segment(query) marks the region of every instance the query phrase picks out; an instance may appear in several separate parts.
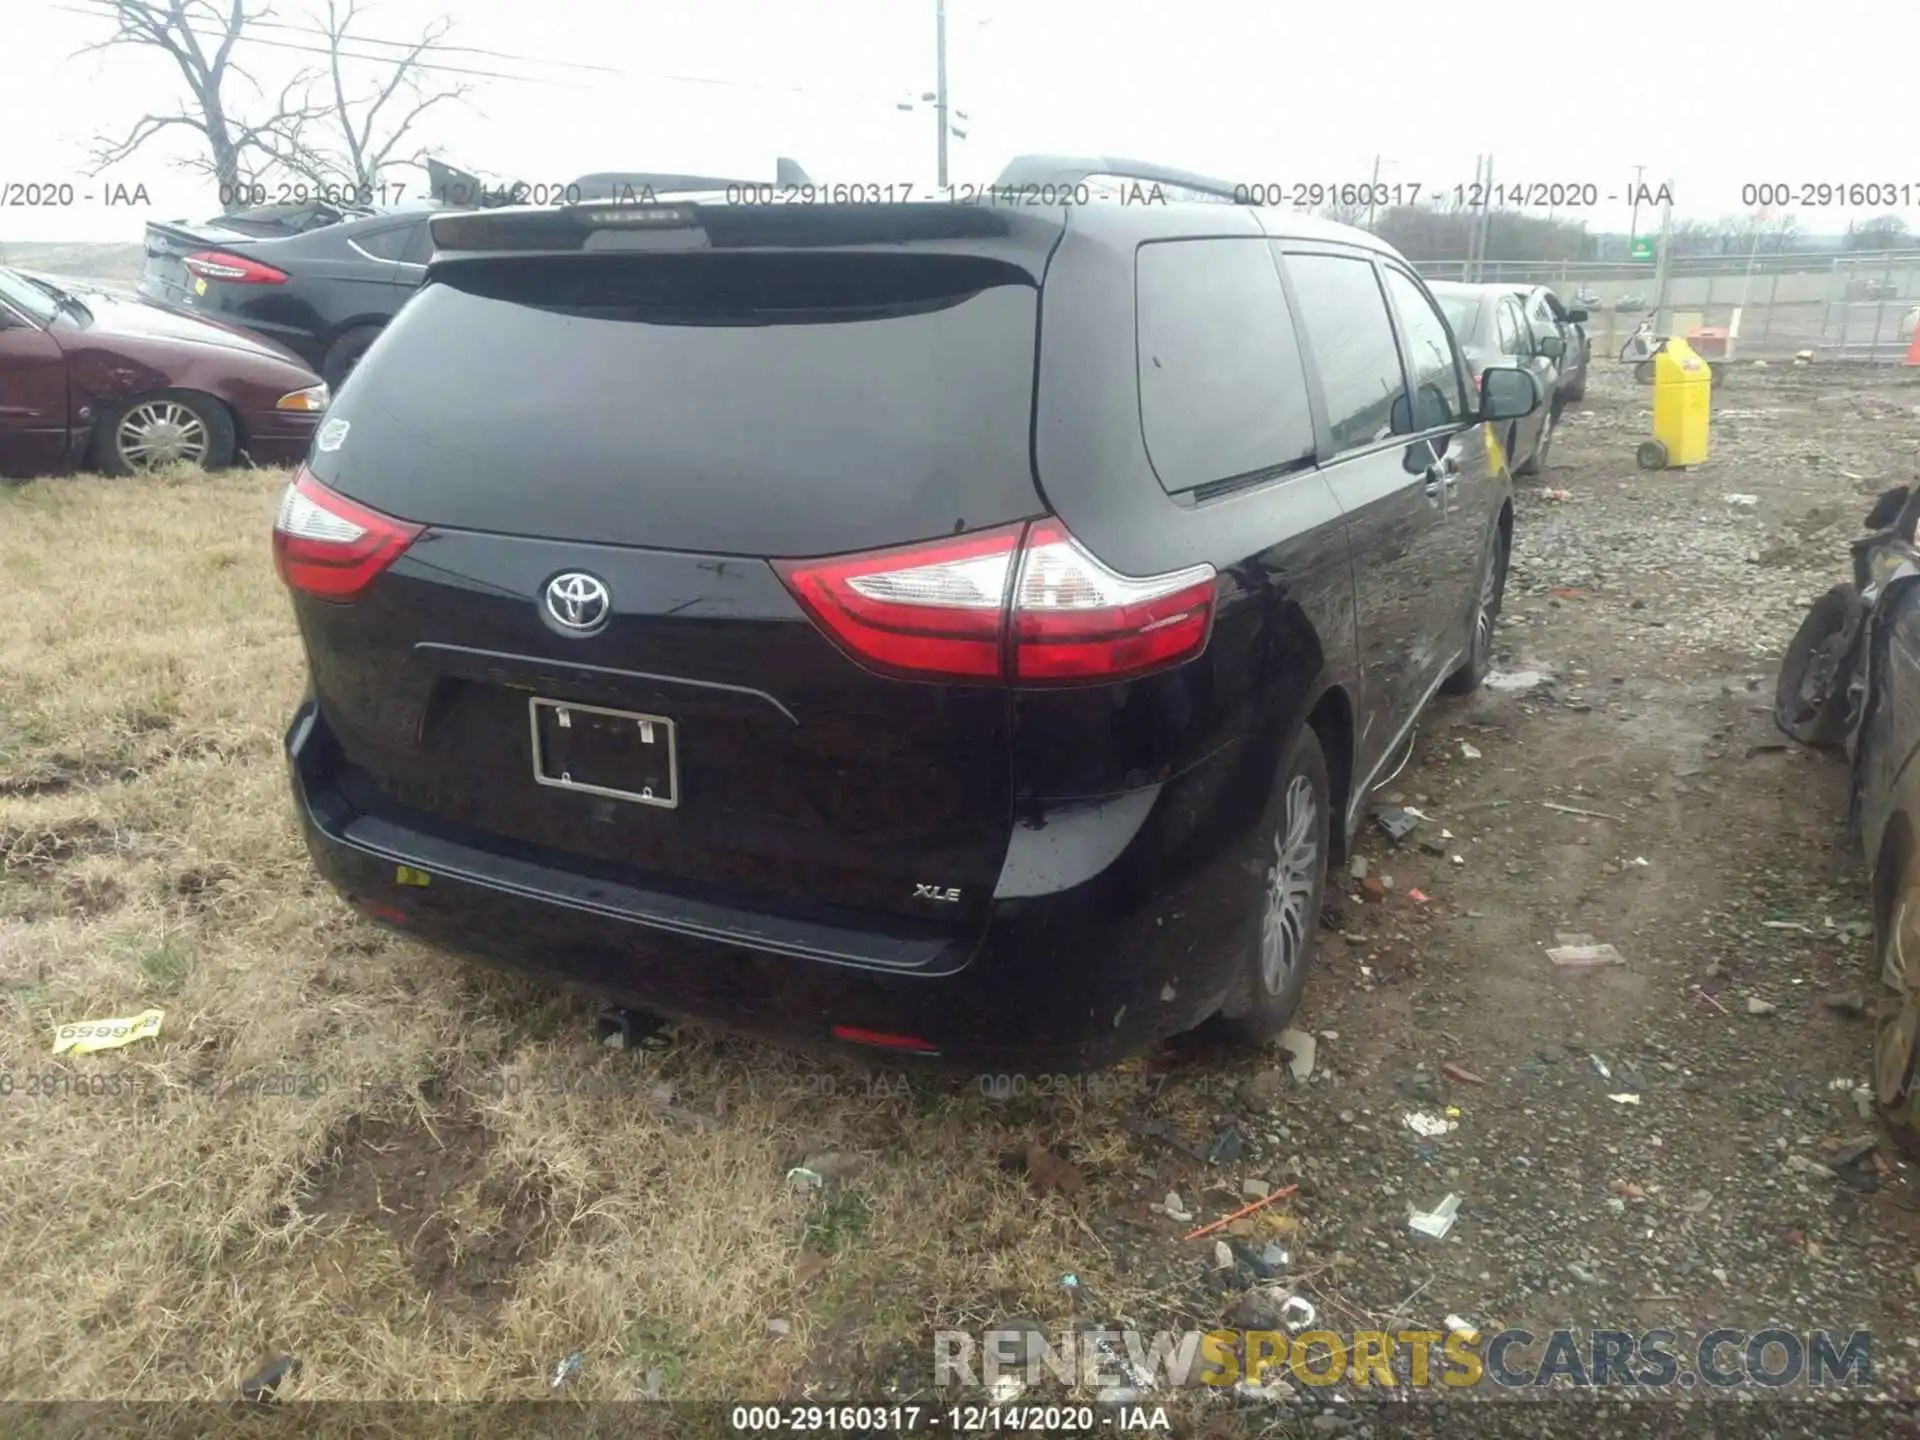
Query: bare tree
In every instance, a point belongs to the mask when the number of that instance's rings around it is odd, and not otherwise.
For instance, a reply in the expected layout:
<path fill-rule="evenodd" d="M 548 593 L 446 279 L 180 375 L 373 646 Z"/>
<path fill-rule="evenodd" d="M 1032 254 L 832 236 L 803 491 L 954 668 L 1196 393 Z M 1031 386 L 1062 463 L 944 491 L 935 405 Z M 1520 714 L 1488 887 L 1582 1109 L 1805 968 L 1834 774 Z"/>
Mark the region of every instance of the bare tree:
<path fill-rule="evenodd" d="M 313 16 L 311 45 L 269 40 L 259 43 L 319 56 L 323 63 L 299 70 L 269 103 L 256 78 L 235 61 L 236 51 L 277 13 L 262 0 L 99 0 L 101 11 L 114 20 L 114 34 L 79 53 L 133 46 L 161 50 L 175 62 L 186 84 L 187 97 L 174 112 L 143 115 L 122 139 L 97 139 L 92 156 L 95 174 L 124 161 L 165 131 L 184 128 L 202 136 L 206 149 L 183 162 L 214 177 L 226 203 L 263 175 L 277 169 L 321 185 L 376 186 L 384 169 L 419 162 L 421 150 L 403 145 L 421 114 L 439 102 L 465 97 L 467 86 L 429 87 L 425 59 L 445 39 L 452 23 L 443 17 L 391 56 L 369 56 L 356 47 L 385 42 L 358 40 L 352 29 L 362 13 L 357 0 L 327 0 L 324 20 Z M 245 82 L 252 95 L 236 97 L 234 81 Z"/>
<path fill-rule="evenodd" d="M 273 106 L 262 106 L 257 98 L 249 108 L 264 112 L 251 121 L 237 113 L 244 106 L 229 93 L 230 82 L 238 77 L 261 94 L 257 80 L 234 61 L 234 53 L 249 25 L 273 15 L 270 4 L 249 9 L 245 0 L 232 0 L 224 7 L 215 0 L 108 0 L 107 10 L 116 25 L 113 35 L 77 52 L 83 54 L 131 46 L 159 49 L 174 60 L 186 84 L 189 99 L 173 112 L 142 115 L 122 140 L 96 139 L 91 152 L 95 175 L 139 152 L 158 135 L 178 127 L 199 133 L 207 149 L 184 163 L 213 176 L 225 194 L 232 195 L 275 158 L 273 138 L 318 116 L 318 112 L 292 102 L 298 79 L 287 86 Z"/>
<path fill-rule="evenodd" d="M 349 181 L 361 190 L 376 187 L 385 169 L 420 164 L 425 152 L 417 145 L 401 149 L 420 115 L 439 103 L 464 100 L 471 88 L 464 84 L 435 87 L 426 82 L 425 59 L 450 33 L 452 21 L 443 16 L 428 25 L 421 39 L 394 56 L 372 60 L 354 52 L 353 26 L 363 13 L 357 0 L 326 0 L 326 14 L 315 21 L 324 34 L 325 64 L 321 72 L 300 77 L 323 88 L 326 97 L 318 104 L 303 105 L 303 113 L 323 112 L 322 120 L 287 132 L 283 164 L 318 181 Z"/>
<path fill-rule="evenodd" d="M 1902 248 L 1910 243 L 1910 230 L 1904 219 L 1895 213 L 1888 213 L 1849 226 L 1845 241 L 1846 248 L 1851 250 L 1874 251 Z"/>
<path fill-rule="evenodd" d="M 1319 213 L 1321 217 L 1338 223 L 1354 227 L 1365 228 L 1369 214 L 1369 209 L 1367 205 L 1350 202 L 1344 203 L 1336 203 L 1327 204 Z"/>

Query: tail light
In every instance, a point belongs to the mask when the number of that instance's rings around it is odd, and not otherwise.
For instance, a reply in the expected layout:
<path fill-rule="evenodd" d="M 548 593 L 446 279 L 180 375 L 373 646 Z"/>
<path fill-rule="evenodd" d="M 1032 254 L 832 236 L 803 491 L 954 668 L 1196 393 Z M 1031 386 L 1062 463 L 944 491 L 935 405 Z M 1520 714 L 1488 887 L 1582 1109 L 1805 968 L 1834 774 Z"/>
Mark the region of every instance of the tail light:
<path fill-rule="evenodd" d="M 187 256 L 182 262 L 188 271 L 197 277 L 239 284 L 261 284 L 276 285 L 285 283 L 288 277 L 284 272 L 242 256 L 215 250 L 206 250 Z"/>
<path fill-rule="evenodd" d="M 777 571 L 815 622 L 854 658 L 877 670 L 912 678 L 1031 684 L 1113 681 L 1190 660 L 1205 648 L 1213 618 L 1216 571 L 1208 564 L 1147 578 L 1125 577 L 1096 559 L 1055 520 L 1002 527 L 965 537 L 823 561 L 775 562 Z"/>
<path fill-rule="evenodd" d="M 388 517 L 360 506 L 322 485 L 302 466 L 284 492 L 272 534 L 276 569 L 290 589 L 339 602 L 354 599 L 404 552 L 425 528 Z"/>

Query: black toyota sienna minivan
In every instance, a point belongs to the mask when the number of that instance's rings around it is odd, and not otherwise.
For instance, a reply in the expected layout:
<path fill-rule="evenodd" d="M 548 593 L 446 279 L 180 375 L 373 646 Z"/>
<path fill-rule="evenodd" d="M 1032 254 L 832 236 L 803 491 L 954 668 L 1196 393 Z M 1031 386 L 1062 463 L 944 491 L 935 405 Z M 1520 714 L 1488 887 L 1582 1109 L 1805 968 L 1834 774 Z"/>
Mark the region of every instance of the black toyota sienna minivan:
<path fill-rule="evenodd" d="M 365 354 L 284 496 L 272 538 L 312 676 L 286 741 L 298 811 L 317 867 L 361 911 L 453 952 L 588 988 L 639 1011 L 973 1066 L 1095 1067 L 1211 1018 L 1255 1039 L 1278 1031 L 1301 996 L 1329 863 L 1339 861 L 1370 790 L 1436 691 L 1472 689 L 1485 670 L 1512 532 L 1510 486 L 1491 428 L 1542 403 L 1537 382 L 1519 369 L 1488 369 L 1476 388 L 1429 293 L 1395 251 L 1364 233 L 1294 213 L 1167 197 L 1157 181 L 1230 188 L 1137 165 L 1026 160 L 976 203 L 752 205 L 701 200 L 442 215 L 427 283 Z M 1054 179 L 1106 169 L 1149 198 L 1043 205 Z"/>

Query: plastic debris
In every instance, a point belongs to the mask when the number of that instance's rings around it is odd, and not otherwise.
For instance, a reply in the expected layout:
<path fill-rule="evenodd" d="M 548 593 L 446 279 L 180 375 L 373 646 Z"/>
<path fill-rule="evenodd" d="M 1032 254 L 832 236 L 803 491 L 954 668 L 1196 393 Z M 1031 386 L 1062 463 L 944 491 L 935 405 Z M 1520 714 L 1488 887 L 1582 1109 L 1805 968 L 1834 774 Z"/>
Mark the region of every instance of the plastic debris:
<path fill-rule="evenodd" d="M 770 1337 L 779 1338 L 789 1336 L 793 1327 L 788 1319 L 775 1317 L 767 1320 L 765 1326 L 766 1332 Z"/>
<path fill-rule="evenodd" d="M 1298 1295 L 1291 1295 L 1281 1304 L 1282 1317 L 1293 1315 L 1299 1318 L 1283 1318 L 1283 1322 L 1290 1333 L 1298 1334 L 1314 1325 L 1317 1319 L 1317 1310 L 1310 1302 Z"/>
<path fill-rule="evenodd" d="M 1564 944 L 1547 950 L 1548 959 L 1558 967 L 1565 969 L 1584 969 L 1625 963 L 1625 959 L 1612 944 Z"/>
<path fill-rule="evenodd" d="M 1405 808 L 1392 807 L 1376 811 L 1376 820 L 1394 841 L 1399 841 L 1416 828 L 1420 818 Z"/>
<path fill-rule="evenodd" d="M 1349 876 L 1355 880 L 1364 880 L 1369 872 L 1369 862 L 1365 856 L 1355 855 L 1349 862 Z"/>
<path fill-rule="evenodd" d="M 1537 493 L 1544 500 L 1563 504 L 1571 498 L 1569 490 L 1561 489 L 1544 488 Z"/>
<path fill-rule="evenodd" d="M 1484 1083 L 1482 1077 L 1452 1062 L 1443 1062 L 1439 1067 L 1440 1073 L 1448 1078 L 1461 1083 L 1479 1085 Z"/>
<path fill-rule="evenodd" d="M 1478 1343 L 1479 1335 L 1477 1327 L 1460 1315 L 1450 1312 L 1443 1321 L 1449 1332 L 1460 1334 L 1464 1336 L 1468 1344 Z"/>
<path fill-rule="evenodd" d="M 1223 1217 L 1188 1233 L 1184 1238 L 1189 1241 L 1201 1238 L 1224 1228 L 1232 1222 L 1261 1209 L 1293 1194 L 1299 1189 L 1296 1183 L 1281 1188 L 1262 1198 L 1251 1202 Z"/>
<path fill-rule="evenodd" d="M 578 1373 L 584 1361 L 583 1352 L 575 1351 L 570 1353 L 560 1361 L 550 1382 L 550 1388 L 557 1388 Z"/>
<path fill-rule="evenodd" d="M 61 1026 L 56 1030 L 51 1053 L 56 1056 L 68 1053 L 84 1054 L 119 1048 L 149 1037 L 158 1038 L 165 1013 L 159 1009 L 150 1009 L 132 1017 L 87 1021 Z"/>
<path fill-rule="evenodd" d="M 299 1374 L 302 1363 L 296 1356 L 282 1354 L 268 1360 L 240 1382 L 239 1388 L 242 1398 L 250 1402 L 262 1403 L 274 1398 L 280 1386 L 287 1380 Z"/>
<path fill-rule="evenodd" d="M 1641 1097 L 1638 1093 L 1626 1092 L 1609 1094 L 1608 1098 L 1615 1103 L 1637 1106 L 1641 1104 Z"/>
<path fill-rule="evenodd" d="M 1315 1039 L 1310 1033 L 1295 1029 L 1287 1029 L 1279 1036 L 1277 1044 L 1282 1054 L 1288 1057 L 1289 1071 L 1294 1081 L 1303 1083 L 1309 1080 L 1314 1070 L 1317 1048 Z"/>
<path fill-rule="evenodd" d="M 1015 1375 L 1003 1371 L 995 1379 L 990 1390 L 992 1402 L 1002 1406 L 1009 1405 L 1016 1401 L 1026 1392 L 1026 1382 Z"/>
<path fill-rule="evenodd" d="M 1183 1222 L 1191 1220 L 1193 1215 L 1184 1208 L 1183 1201 L 1177 1192 L 1169 1191 L 1160 1206 L 1161 1211 L 1173 1219 Z"/>
<path fill-rule="evenodd" d="M 1470 760 L 1476 760 L 1482 758 L 1482 752 L 1470 743 L 1463 740 L 1460 744 L 1460 752 L 1463 757 Z"/>
<path fill-rule="evenodd" d="M 1429 1212 L 1417 1212 L 1409 1216 L 1409 1228 L 1416 1233 L 1443 1240 L 1453 1227 L 1458 1213 L 1460 1198 L 1457 1194 L 1449 1193 Z"/>
<path fill-rule="evenodd" d="M 1404 1117 L 1404 1122 L 1408 1128 L 1425 1138 L 1433 1138 L 1458 1128 L 1455 1122 L 1423 1112 L 1408 1112 Z"/>
<path fill-rule="evenodd" d="M 1750 507 L 1758 504 L 1759 497 L 1755 495 L 1742 493 L 1729 493 L 1723 497 L 1726 503 L 1737 506 Z"/>
<path fill-rule="evenodd" d="M 1596 1055 L 1590 1055 L 1590 1059 L 1594 1069 L 1602 1078 L 1608 1079 L 1612 1078 L 1612 1071 L 1604 1061 Z"/>
<path fill-rule="evenodd" d="M 1420 904 L 1430 903 L 1430 898 L 1416 886 L 1406 891 L 1408 899 Z"/>
<path fill-rule="evenodd" d="M 1613 814 L 1551 802 L 1542 802 L 1543 808 L 1584 818 L 1602 819 L 1621 823 L 1622 817 Z"/>
<path fill-rule="evenodd" d="M 1213 1269 L 1218 1270 L 1228 1270 L 1232 1268 L 1235 1258 L 1231 1247 L 1226 1241 L 1216 1241 L 1213 1256 Z"/>

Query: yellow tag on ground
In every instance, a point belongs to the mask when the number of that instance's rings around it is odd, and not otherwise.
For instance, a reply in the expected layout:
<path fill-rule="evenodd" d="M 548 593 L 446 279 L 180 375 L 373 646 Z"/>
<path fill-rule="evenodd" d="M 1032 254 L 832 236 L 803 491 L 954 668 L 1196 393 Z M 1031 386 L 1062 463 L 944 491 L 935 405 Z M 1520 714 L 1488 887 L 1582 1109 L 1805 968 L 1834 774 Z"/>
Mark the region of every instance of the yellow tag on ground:
<path fill-rule="evenodd" d="M 134 1017 L 83 1022 L 62 1026 L 56 1032 L 52 1052 L 55 1056 L 67 1053 L 82 1054 L 122 1047 L 142 1038 L 157 1037 L 160 1031 L 164 1012 L 158 1009 L 150 1009 Z"/>
<path fill-rule="evenodd" d="M 430 875 L 425 871 L 406 865 L 398 865 L 396 871 L 396 883 L 403 885 L 425 887 L 430 884 Z"/>

